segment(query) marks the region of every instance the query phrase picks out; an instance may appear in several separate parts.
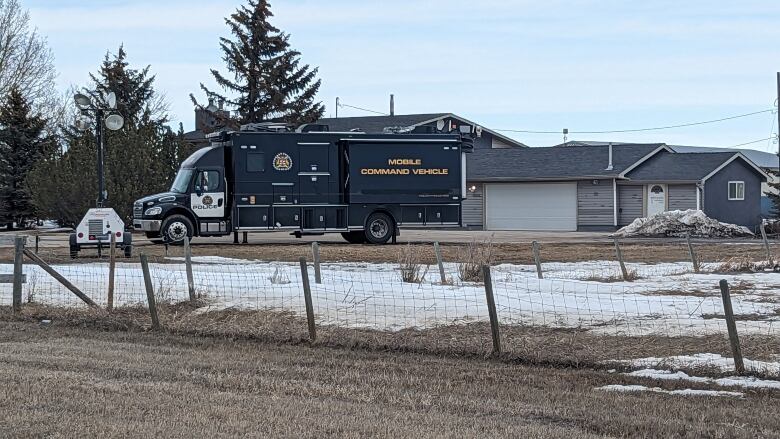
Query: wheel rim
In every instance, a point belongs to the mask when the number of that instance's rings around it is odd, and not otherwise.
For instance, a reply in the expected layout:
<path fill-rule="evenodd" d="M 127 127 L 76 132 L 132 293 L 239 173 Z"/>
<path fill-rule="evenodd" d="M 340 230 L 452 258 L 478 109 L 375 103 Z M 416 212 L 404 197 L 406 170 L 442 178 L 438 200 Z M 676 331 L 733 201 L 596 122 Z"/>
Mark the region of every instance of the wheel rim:
<path fill-rule="evenodd" d="M 177 221 L 172 223 L 168 226 L 167 233 L 171 241 L 180 241 L 187 237 L 188 233 L 187 226 L 183 222 Z"/>
<path fill-rule="evenodd" d="M 375 219 L 371 224 L 369 228 L 371 234 L 374 238 L 378 239 L 382 239 L 388 234 L 389 227 L 388 223 L 383 219 Z"/>

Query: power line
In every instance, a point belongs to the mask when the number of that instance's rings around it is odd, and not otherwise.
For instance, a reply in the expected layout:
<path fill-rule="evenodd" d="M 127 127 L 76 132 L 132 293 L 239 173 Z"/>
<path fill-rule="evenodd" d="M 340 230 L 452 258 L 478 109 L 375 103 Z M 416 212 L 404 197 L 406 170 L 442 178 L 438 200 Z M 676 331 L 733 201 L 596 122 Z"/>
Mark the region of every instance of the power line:
<path fill-rule="evenodd" d="M 775 136 L 771 136 L 771 137 L 752 141 L 739 144 L 726 147 L 727 148 L 735 148 L 748 145 L 767 141 L 771 140 L 775 138 Z"/>
<path fill-rule="evenodd" d="M 718 119 L 673 125 L 656 127 L 631 129 L 592 131 L 569 131 L 569 134 L 607 134 L 620 133 L 639 132 L 661 130 L 686 127 L 707 124 L 716 123 L 739 118 L 747 117 L 774 111 L 774 109 L 768 109 L 754 112 L 726 117 Z M 536 134 L 561 134 L 562 131 L 546 131 L 528 130 L 506 129 L 494 129 L 497 131 Z"/>
<path fill-rule="evenodd" d="M 381 112 L 364 108 L 351 105 L 342 103 L 339 104 L 340 107 L 346 107 L 366 112 L 387 116 L 389 114 Z"/>

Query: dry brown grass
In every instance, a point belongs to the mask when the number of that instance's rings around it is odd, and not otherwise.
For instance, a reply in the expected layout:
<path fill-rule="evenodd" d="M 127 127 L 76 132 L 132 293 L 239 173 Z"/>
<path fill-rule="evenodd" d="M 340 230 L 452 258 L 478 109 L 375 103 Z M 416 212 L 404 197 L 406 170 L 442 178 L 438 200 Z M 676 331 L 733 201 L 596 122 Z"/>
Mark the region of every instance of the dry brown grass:
<path fill-rule="evenodd" d="M 726 274 L 731 273 L 752 273 L 761 272 L 772 269 L 775 266 L 766 260 L 755 260 L 746 256 L 737 256 L 727 259 L 712 270 L 716 273 L 722 273 Z"/>
<path fill-rule="evenodd" d="M 627 276 L 623 277 L 622 273 L 608 274 L 592 274 L 582 280 L 588 281 L 608 283 L 623 282 L 631 282 L 637 280 L 641 278 L 638 273 L 636 269 L 627 269 L 626 272 Z"/>
<path fill-rule="evenodd" d="M 146 332 L 109 332 L 58 326 L 43 327 L 29 322 L 0 320 L 0 375 L 4 376 L 0 402 L 0 437 L 349 437 L 523 437 L 548 438 L 657 437 L 675 438 L 688 437 L 752 438 L 780 436 L 780 419 L 773 415 L 778 399 L 770 392 L 746 391 L 746 398 L 693 398 L 646 393 L 630 394 L 609 393 L 593 389 L 608 384 L 642 384 L 672 389 L 682 387 L 704 388 L 702 384 L 652 381 L 599 371 L 551 368 L 465 358 L 285 345 Z"/>

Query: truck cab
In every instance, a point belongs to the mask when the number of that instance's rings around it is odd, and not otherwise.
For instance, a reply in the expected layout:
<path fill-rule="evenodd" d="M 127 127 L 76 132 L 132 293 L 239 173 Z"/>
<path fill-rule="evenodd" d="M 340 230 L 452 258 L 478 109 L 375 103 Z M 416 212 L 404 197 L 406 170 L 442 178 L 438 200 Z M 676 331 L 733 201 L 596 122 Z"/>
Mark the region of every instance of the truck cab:
<path fill-rule="evenodd" d="M 297 236 L 340 232 L 348 242 L 384 244 L 396 236 L 400 227 L 457 227 L 461 225 L 460 206 L 465 196 L 465 153 L 472 151 L 470 139 L 460 134 L 396 134 L 334 133 L 326 131 L 304 132 L 270 130 L 254 126 L 237 132 L 216 133 L 210 137 L 211 146 L 200 149 L 183 162 L 169 191 L 137 200 L 133 207 L 133 226 L 153 241 L 176 243 L 195 236 L 219 236 L 241 231 L 248 232 L 287 230 Z"/>

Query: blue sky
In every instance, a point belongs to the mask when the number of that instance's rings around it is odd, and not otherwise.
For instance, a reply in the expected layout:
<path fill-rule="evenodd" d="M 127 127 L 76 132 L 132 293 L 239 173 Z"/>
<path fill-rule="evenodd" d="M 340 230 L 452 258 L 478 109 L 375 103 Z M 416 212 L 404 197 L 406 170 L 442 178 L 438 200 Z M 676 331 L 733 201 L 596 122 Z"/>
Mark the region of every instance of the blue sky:
<path fill-rule="evenodd" d="M 303 61 L 320 67 L 322 83 L 320 97 L 332 117 L 337 95 L 346 104 L 387 112 L 390 92 L 396 95 L 396 113 L 452 112 L 494 129 L 589 131 L 649 127 L 706 120 L 773 108 L 776 92 L 776 73 L 780 68 L 780 1 L 705 1 L 479 1 L 433 0 L 428 1 L 272 0 L 273 24 L 292 34 L 291 45 L 303 53 Z M 172 118 L 190 130 L 195 122 L 188 93 L 201 97 L 198 83 L 212 84 L 208 68 L 223 68 L 217 38 L 228 33 L 223 20 L 242 2 L 218 0 L 81 0 L 22 0 L 39 30 L 47 36 L 55 54 L 61 88 L 86 84 L 89 72 L 95 70 L 107 50 L 114 50 L 123 43 L 134 66 L 151 65 L 158 89 L 168 97 Z M 600 140 L 658 142 L 712 146 L 730 146 L 769 137 L 776 115 L 766 113 L 727 122 L 681 129 L 636 133 L 569 136 L 576 140 Z M 560 143 L 562 134 L 507 134 L 533 146 Z M 777 151 L 777 144 L 766 141 L 749 145 L 756 150 Z M 339 116 L 368 115 L 359 111 L 341 107 Z"/>

